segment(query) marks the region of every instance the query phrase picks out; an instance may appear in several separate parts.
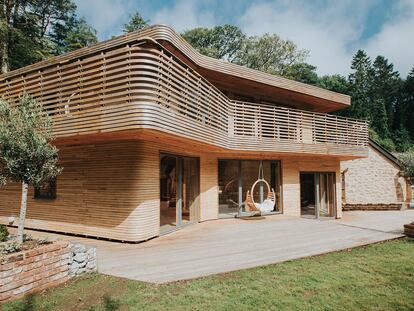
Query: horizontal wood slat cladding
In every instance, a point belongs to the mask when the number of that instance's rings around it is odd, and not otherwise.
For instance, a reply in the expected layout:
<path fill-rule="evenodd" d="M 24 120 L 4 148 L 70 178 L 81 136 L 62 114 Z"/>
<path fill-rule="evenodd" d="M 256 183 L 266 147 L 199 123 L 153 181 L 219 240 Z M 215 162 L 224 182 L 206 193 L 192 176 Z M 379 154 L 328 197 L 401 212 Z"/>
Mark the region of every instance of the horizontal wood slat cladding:
<path fill-rule="evenodd" d="M 57 200 L 33 200 L 33 188 L 30 186 L 26 227 L 33 228 L 107 238 L 128 241 L 141 241 L 159 235 L 159 161 L 158 148 L 150 144 L 136 141 L 129 142 L 74 146 L 66 146 L 60 150 L 60 160 L 64 170 L 57 180 Z M 7 223 L 10 216 L 15 216 L 17 222 L 20 205 L 20 198 L 21 188 L 19 184 L 11 184 L 0 190 L 0 212 L 1 222 Z"/>
<path fill-rule="evenodd" d="M 26 227 L 31 228 L 135 242 L 142 241 L 159 235 L 160 210 L 159 189 L 159 170 L 160 152 L 200 158 L 200 171 L 199 222 L 218 218 L 218 159 L 265 159 L 282 160 L 282 187 L 283 213 L 287 215 L 300 216 L 300 188 L 299 175 L 300 171 L 335 172 L 337 179 L 338 218 L 342 216 L 339 201 L 341 197 L 339 159 L 274 155 L 269 153 L 241 154 L 233 151 L 226 154 L 206 153 L 196 145 L 189 144 L 184 147 L 175 145 L 173 141 L 154 138 L 152 141 L 144 140 L 61 146 L 60 153 L 60 160 L 64 170 L 57 180 L 57 198 L 53 200 L 33 200 L 33 188 L 30 186 Z M 9 217 L 18 217 L 20 205 L 21 191 L 21 184 L 10 184 L 0 190 L 0 223 L 9 223 Z"/>
<path fill-rule="evenodd" d="M 84 48 L 62 55 L 54 57 L 44 61 L 15 70 L 2 77 L 5 78 L 11 78 L 19 75 L 23 75 L 45 69 L 52 66 L 63 66 L 69 62 L 84 58 L 91 55 L 95 55 L 127 45 L 133 45 L 143 40 L 148 40 L 162 44 L 167 49 L 170 45 L 176 49 L 199 68 L 205 70 L 209 70 L 218 74 L 221 73 L 229 78 L 233 76 L 275 87 L 275 88 L 314 97 L 319 98 L 320 102 L 330 102 L 332 106 L 338 106 L 347 107 L 350 103 L 350 96 L 330 91 L 324 89 L 255 70 L 202 55 L 196 51 L 193 47 L 172 29 L 163 25 L 155 25 L 137 32 L 133 32 L 97 44 L 93 46 Z"/>
<path fill-rule="evenodd" d="M 133 242 L 146 240 L 159 235 L 160 210 L 159 189 L 159 158 L 161 152 L 196 157 L 200 157 L 200 171 L 199 222 L 217 218 L 218 204 L 217 157 L 199 152 L 196 148 L 190 145 L 183 149 L 165 142 L 136 140 L 129 141 L 70 146 L 62 146 L 59 152 L 63 173 L 57 178 L 57 196 L 56 200 L 33 199 L 34 193 L 32 186 L 29 191 L 28 209 L 26 227 L 31 228 L 106 238 Z M 14 183 L 0 189 L 0 223 L 9 223 L 9 217 L 15 217 L 16 226 L 20 207 L 21 185 Z"/>
<path fill-rule="evenodd" d="M 296 153 L 321 154 L 362 157 L 367 154 L 368 130 L 366 122 L 318 113 L 284 108 L 270 105 L 232 101 L 200 75 L 158 45 L 146 43 L 140 46 L 126 46 L 91 56 L 20 75 L 4 76 L 0 82 L 0 92 L 4 98 L 14 104 L 18 104 L 18 97 L 23 92 L 29 93 L 39 100 L 54 120 L 54 132 L 57 137 L 65 137 L 77 135 L 140 129 L 156 130 L 196 140 L 230 150 L 245 150 Z"/>

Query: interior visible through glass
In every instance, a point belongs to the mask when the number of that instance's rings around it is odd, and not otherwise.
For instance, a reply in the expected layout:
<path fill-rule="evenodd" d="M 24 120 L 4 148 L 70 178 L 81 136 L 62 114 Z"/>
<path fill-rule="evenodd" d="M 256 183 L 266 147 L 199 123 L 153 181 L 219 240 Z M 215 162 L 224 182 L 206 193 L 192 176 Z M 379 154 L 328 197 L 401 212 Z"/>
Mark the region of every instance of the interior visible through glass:
<path fill-rule="evenodd" d="M 300 173 L 301 214 L 302 216 L 319 217 L 335 217 L 335 202 L 336 198 L 335 187 L 335 173 Z"/>
<path fill-rule="evenodd" d="M 182 224 L 186 223 L 191 222 L 196 220 L 196 214 L 198 191 L 198 162 L 196 158 L 183 158 L 183 184 L 182 188 L 183 196 L 183 202 L 181 214 L 182 216 Z"/>
<path fill-rule="evenodd" d="M 274 189 L 276 196 L 276 203 L 273 210 L 275 212 L 281 212 L 281 170 L 280 161 L 264 160 L 238 160 L 231 159 L 227 160 L 219 160 L 219 217 L 223 218 L 228 217 L 233 217 L 238 213 L 240 208 L 244 211 L 245 202 L 247 194 L 247 190 L 251 192 L 253 184 L 259 179 L 260 163 L 262 161 L 263 173 L 263 177 L 269 184 L 270 188 Z M 253 197 L 255 202 L 261 203 L 268 197 L 268 188 L 260 181 L 253 190 Z"/>
<path fill-rule="evenodd" d="M 184 157 L 171 155 L 161 154 L 160 159 L 160 232 L 163 233 L 173 230 L 177 227 L 197 221 L 198 198 L 199 192 L 199 166 L 198 158 Z"/>
<path fill-rule="evenodd" d="M 167 231 L 173 229 L 177 224 L 177 217 L 176 213 L 177 201 L 177 176 L 176 172 L 177 164 L 177 159 L 178 158 L 166 155 L 161 155 L 160 166 L 160 223 L 161 229 Z"/>

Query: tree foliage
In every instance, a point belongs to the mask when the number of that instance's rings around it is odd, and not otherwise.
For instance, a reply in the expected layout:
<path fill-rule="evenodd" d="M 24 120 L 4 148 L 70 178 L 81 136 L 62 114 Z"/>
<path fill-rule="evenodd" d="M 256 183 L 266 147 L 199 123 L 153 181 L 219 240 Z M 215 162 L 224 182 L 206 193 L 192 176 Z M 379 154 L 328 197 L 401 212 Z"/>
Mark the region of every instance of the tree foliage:
<path fill-rule="evenodd" d="M 402 152 L 408 149 L 414 141 L 414 132 L 410 130 L 410 124 L 409 117 L 413 115 L 412 95 L 414 88 L 410 88 L 410 74 L 405 81 L 401 79 L 398 72 L 394 70 L 393 65 L 384 56 L 377 56 L 373 63 L 364 51 L 360 50 L 354 55 L 351 68 L 353 70 L 349 76 L 349 93 L 352 98 L 352 104 L 346 113 L 347 116 L 369 120 L 372 132 L 376 134 L 370 136 L 381 145 L 393 151 L 397 151 Z"/>
<path fill-rule="evenodd" d="M 60 173 L 60 169 L 57 163 L 58 159 L 57 148 L 50 144 L 52 137 L 51 127 L 52 123 L 51 118 L 44 112 L 41 105 L 28 95 L 23 95 L 20 100 L 19 105 L 13 107 L 3 100 L 0 100 L 0 157 L 1 165 L 0 176 L 2 176 L 3 184 L 6 180 L 17 181 L 23 181 L 32 185 L 38 185 L 54 177 Z"/>
<path fill-rule="evenodd" d="M 236 26 L 226 24 L 222 26 L 216 26 L 212 28 L 197 28 L 186 31 L 181 35 L 202 54 L 219 59 L 221 59 L 254 69 L 274 74 L 291 77 L 296 75 L 303 79 L 314 78 L 308 73 L 313 71 L 312 66 L 304 63 L 307 55 L 308 51 L 300 49 L 291 41 L 283 39 L 275 34 L 266 34 L 262 36 L 248 36 L 242 32 L 242 30 Z"/>
<path fill-rule="evenodd" d="M 96 33 L 83 19 L 79 19 L 76 14 L 76 6 L 72 0 L 50 0 L 46 1 L 38 0 L 1 0 L 0 16 L 1 62 L 2 73 L 4 73 L 47 58 L 51 56 L 56 55 L 97 42 Z"/>
<path fill-rule="evenodd" d="M 402 166 L 404 174 L 409 178 L 410 178 L 412 183 L 414 183 L 414 149 L 412 149 L 408 151 L 399 155 L 398 158 Z"/>
<path fill-rule="evenodd" d="M 305 61 L 308 51 L 300 49 L 293 42 L 288 40 L 284 40 L 275 34 L 264 34 L 266 35 L 249 37 L 244 45 L 239 57 L 237 59 L 237 63 L 248 67 L 254 69 L 277 75 L 286 76 L 288 73 L 291 66 L 302 63 Z"/>
<path fill-rule="evenodd" d="M 350 85 L 346 77 L 343 76 L 338 74 L 334 74 L 336 75 L 326 75 L 319 78 L 318 77 L 317 85 L 322 88 L 332 91 L 344 94 L 349 94 L 350 92 Z"/>
<path fill-rule="evenodd" d="M 316 71 L 316 66 L 311 65 L 303 62 L 304 63 L 296 63 L 287 67 L 284 77 L 304 83 L 313 85 L 317 85 L 319 83 L 319 79 L 317 74 Z"/>
<path fill-rule="evenodd" d="M 83 47 L 92 45 L 98 43 L 97 34 L 96 30 L 89 25 L 84 18 L 78 18 L 75 14 L 65 21 L 65 23 L 60 24 L 56 24 L 53 31 L 50 35 L 50 39 L 53 44 L 51 48 L 51 54 L 58 55 L 72 51 Z"/>
<path fill-rule="evenodd" d="M 27 205 L 27 197 L 29 185 L 39 186 L 43 183 L 48 181 L 60 174 L 61 170 L 58 164 L 58 151 L 51 143 L 53 137 L 51 129 L 52 123 L 51 119 L 43 109 L 41 105 L 28 95 L 23 95 L 20 100 L 18 105 L 14 106 L 9 105 L 6 101 L 0 99 L 0 180 L 3 185 L 9 180 L 22 183 L 22 197 L 17 235 L 18 242 L 23 242 L 23 232 L 26 215 Z"/>
<path fill-rule="evenodd" d="M 183 32 L 182 35 L 187 42 L 188 42 L 202 54 L 215 58 L 225 60 L 231 62 L 237 62 L 241 51 L 246 42 L 246 35 L 236 26 L 226 24 L 222 26 L 216 26 L 212 28 L 196 28 Z"/>
<path fill-rule="evenodd" d="M 124 24 L 123 31 L 125 33 L 127 33 L 135 31 L 140 30 L 149 26 L 149 20 L 145 20 L 138 11 L 135 11 L 130 17 L 130 19 L 128 23 Z"/>

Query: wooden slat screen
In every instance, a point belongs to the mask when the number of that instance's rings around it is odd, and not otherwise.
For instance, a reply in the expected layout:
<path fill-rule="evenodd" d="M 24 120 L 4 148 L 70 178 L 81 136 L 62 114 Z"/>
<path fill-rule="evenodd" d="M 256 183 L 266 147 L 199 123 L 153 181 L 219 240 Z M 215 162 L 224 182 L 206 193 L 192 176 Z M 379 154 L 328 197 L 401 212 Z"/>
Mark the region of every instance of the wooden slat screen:
<path fill-rule="evenodd" d="M 237 101 L 231 101 L 231 111 L 230 113 L 233 117 L 233 122 L 232 131 L 235 136 L 253 136 L 258 139 L 263 138 L 270 138 L 276 140 L 289 140 L 294 142 L 311 143 L 328 143 L 358 146 L 367 146 L 368 138 L 368 132 L 367 123 L 363 121 L 320 113 L 316 113 L 266 104 L 260 104 Z"/>
<path fill-rule="evenodd" d="M 367 153 L 368 133 L 366 122 L 317 113 L 279 107 L 271 105 L 232 101 L 196 72 L 177 59 L 159 45 L 146 43 L 145 45 L 128 45 L 87 57 L 66 61 L 62 63 L 3 80 L 0 86 L 0 93 L 5 99 L 14 104 L 18 104 L 18 97 L 25 91 L 42 103 L 54 120 L 54 132 L 57 137 L 144 128 L 161 131 L 197 140 L 232 150 L 248 150 L 362 156 Z"/>

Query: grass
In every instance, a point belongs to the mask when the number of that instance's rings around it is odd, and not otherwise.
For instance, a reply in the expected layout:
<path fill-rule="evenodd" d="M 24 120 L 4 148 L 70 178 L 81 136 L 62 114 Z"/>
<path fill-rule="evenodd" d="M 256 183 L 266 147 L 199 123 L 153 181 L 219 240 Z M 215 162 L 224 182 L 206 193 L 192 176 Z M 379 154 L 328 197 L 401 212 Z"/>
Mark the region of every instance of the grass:
<path fill-rule="evenodd" d="M 296 260 L 288 262 L 197 279 L 161 285 L 156 285 L 97 274 L 79 278 L 57 288 L 52 289 L 3 305 L 3 310 L 125 310 L 221 310 L 414 310 L 414 240 L 405 238 L 339 252 Z"/>

